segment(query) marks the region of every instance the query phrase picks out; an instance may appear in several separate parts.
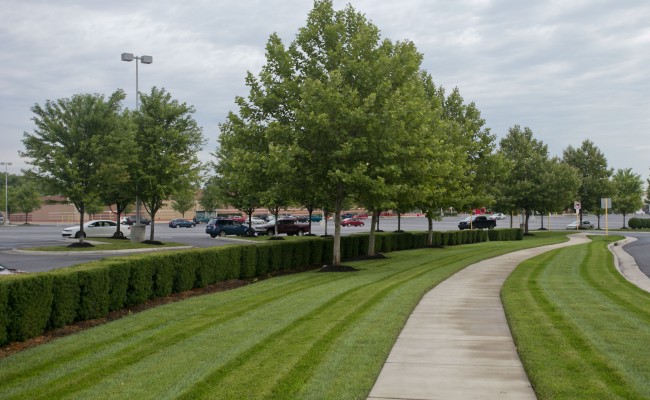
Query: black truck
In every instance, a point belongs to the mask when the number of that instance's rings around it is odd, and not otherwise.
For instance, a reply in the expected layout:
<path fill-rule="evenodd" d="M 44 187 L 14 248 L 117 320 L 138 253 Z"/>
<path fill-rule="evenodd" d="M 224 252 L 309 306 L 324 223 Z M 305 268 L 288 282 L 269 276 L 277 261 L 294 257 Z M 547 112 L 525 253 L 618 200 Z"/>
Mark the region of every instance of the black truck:
<path fill-rule="evenodd" d="M 475 215 L 468 217 L 459 222 L 458 226 L 460 230 L 469 229 L 494 229 L 496 226 L 496 220 L 487 218 L 489 216 L 482 215 Z"/>

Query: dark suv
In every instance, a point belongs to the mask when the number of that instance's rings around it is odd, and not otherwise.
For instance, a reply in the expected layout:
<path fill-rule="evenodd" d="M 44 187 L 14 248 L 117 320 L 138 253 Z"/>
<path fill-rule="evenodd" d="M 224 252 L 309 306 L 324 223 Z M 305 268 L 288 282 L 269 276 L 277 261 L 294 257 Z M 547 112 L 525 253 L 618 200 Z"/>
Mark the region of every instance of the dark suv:
<path fill-rule="evenodd" d="M 136 221 L 136 216 L 128 216 L 124 221 L 122 224 L 129 225 L 134 225 Z M 140 223 L 144 225 L 150 225 L 151 221 L 141 215 L 140 219 Z"/>
<path fill-rule="evenodd" d="M 459 222 L 458 226 L 460 230 L 469 229 L 494 229 L 496 226 L 496 221 L 491 219 L 484 215 L 475 215 L 466 218 L 462 221 Z"/>
<path fill-rule="evenodd" d="M 205 232 L 213 238 L 217 236 L 237 235 L 238 236 L 255 236 L 255 231 L 247 225 L 238 222 L 231 219 L 219 218 L 213 218 L 207 224 Z"/>

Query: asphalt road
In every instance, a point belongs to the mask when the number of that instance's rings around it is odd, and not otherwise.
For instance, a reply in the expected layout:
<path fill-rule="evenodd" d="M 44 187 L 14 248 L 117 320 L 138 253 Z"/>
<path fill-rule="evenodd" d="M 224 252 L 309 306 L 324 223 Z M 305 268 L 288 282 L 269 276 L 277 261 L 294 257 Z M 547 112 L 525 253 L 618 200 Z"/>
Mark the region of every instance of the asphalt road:
<path fill-rule="evenodd" d="M 88 254 L 78 253 L 67 255 L 54 253 L 45 255 L 37 254 L 21 254 L 11 250 L 25 248 L 65 244 L 75 240 L 62 238 L 61 230 L 69 225 L 42 224 L 25 226 L 0 226 L 0 265 L 28 272 L 39 272 L 87 262 L 107 257 L 105 254 Z M 211 238 L 204 232 L 205 224 L 192 228 L 169 228 L 166 223 L 157 223 L 155 227 L 155 239 L 165 242 L 176 242 L 197 247 L 210 247 L 230 244 L 241 240 L 233 237 L 223 238 Z M 650 277 L 650 233 L 642 233 L 629 231 L 624 234 L 640 239 L 624 247 L 636 260 L 641 269 Z M 408 231 L 421 231 L 427 229 L 427 220 L 423 217 L 403 217 L 399 224 L 400 229 Z M 544 218 L 544 229 L 563 230 L 565 226 L 575 220 L 575 216 L 553 216 Z M 434 222 L 433 229 L 439 231 L 456 230 L 458 222 L 462 217 L 448 217 Z M 380 218 L 379 229 L 386 231 L 398 230 L 398 219 L 394 217 Z M 358 232 L 366 232 L 370 230 L 369 223 L 362 227 L 341 227 L 343 235 Z M 608 218 L 608 228 L 622 228 L 622 216 L 613 215 Z M 326 228 L 324 223 L 312 223 L 312 233 L 319 235 L 325 234 Z M 541 227 L 540 217 L 532 217 L 528 227 L 532 233 Z M 496 222 L 498 227 L 511 227 L 510 218 Z M 334 234 L 333 222 L 328 221 L 327 234 Z M 519 226 L 520 220 L 513 220 L 511 226 Z M 601 217 L 601 227 L 605 229 L 605 220 Z M 589 220 L 596 224 L 595 218 L 589 218 Z M 145 237 L 149 237 L 149 226 Z"/>

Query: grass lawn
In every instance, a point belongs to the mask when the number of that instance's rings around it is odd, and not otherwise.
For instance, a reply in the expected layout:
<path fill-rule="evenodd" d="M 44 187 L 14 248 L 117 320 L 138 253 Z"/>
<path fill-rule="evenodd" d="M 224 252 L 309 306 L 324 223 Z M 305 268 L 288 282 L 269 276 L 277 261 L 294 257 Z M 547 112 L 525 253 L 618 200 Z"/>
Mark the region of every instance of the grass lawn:
<path fill-rule="evenodd" d="M 365 399 L 374 383 L 395 340 L 416 304 L 427 291 L 463 267 L 481 260 L 515 250 L 563 241 L 565 233 L 548 233 L 515 242 L 499 242 L 389 253 L 387 259 L 348 263 L 358 268 L 357 272 L 333 273 L 307 272 L 268 279 L 235 290 L 197 297 L 159 307 L 69 336 L 0 360 L 0 399 L 170 399 L 175 398 L 194 399 L 209 398 L 232 399 Z"/>
<path fill-rule="evenodd" d="M 631 284 L 616 271 L 607 244 L 621 238 L 620 236 L 592 236 L 593 242 L 545 253 L 518 266 L 506 282 L 502 290 L 502 297 L 508 320 L 522 361 L 539 399 L 650 399 L 650 294 Z"/>
<path fill-rule="evenodd" d="M 86 238 L 84 242 L 101 242 L 101 244 L 97 244 L 93 247 L 68 247 L 68 245 L 50 246 L 35 247 L 22 249 L 22 250 L 39 251 L 52 251 L 56 252 L 61 251 L 72 251 L 76 252 L 93 251 L 116 250 L 141 249 L 152 249 L 168 247 L 188 246 L 183 243 L 167 242 L 160 245 L 141 243 L 133 243 L 127 239 L 95 238 Z M 70 242 L 70 244 L 78 242 L 75 240 Z"/>

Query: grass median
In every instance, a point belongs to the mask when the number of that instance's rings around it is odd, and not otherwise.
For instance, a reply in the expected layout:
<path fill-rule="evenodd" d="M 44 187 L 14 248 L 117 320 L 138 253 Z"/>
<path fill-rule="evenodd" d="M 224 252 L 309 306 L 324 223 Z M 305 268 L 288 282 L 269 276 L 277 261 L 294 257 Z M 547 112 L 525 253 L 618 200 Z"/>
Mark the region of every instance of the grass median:
<path fill-rule="evenodd" d="M 35 251 L 70 252 L 104 251 L 113 250 L 130 250 L 155 249 L 169 247 L 173 247 L 188 246 L 182 243 L 168 242 L 162 243 L 162 244 L 134 243 L 127 239 L 97 238 L 84 239 L 84 242 L 94 244 L 94 247 L 71 247 L 68 245 L 44 246 L 29 248 L 24 248 L 20 250 Z M 79 239 L 71 239 L 70 244 L 77 242 Z"/>
<path fill-rule="evenodd" d="M 622 237 L 592 236 L 593 242 L 545 253 L 521 264 L 511 275 L 502 289 L 502 297 L 508 320 L 522 361 L 539 399 L 650 399 L 650 294 L 629 283 L 615 268 L 607 244 Z"/>
<path fill-rule="evenodd" d="M 563 241 L 563 233 L 551 233 L 528 237 L 522 241 L 489 243 L 389 253 L 387 259 L 351 262 L 359 271 L 342 273 L 307 272 L 265 280 L 231 291 L 197 297 L 142 312 L 11 356 L 0 360 L 0 399 L 51 399 L 55 398 L 120 399 L 211 398 L 232 399 L 363 399 L 367 397 L 395 340 L 413 309 L 425 293 L 460 269 L 478 261 L 523 248 L 538 246 Z"/>

